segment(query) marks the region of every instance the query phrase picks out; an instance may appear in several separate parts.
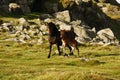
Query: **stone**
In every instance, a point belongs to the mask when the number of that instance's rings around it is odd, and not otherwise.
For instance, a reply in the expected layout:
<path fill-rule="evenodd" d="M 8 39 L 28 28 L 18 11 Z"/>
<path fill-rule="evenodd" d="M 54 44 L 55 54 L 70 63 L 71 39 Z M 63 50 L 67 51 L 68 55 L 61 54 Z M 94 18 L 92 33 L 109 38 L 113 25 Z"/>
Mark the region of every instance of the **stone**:
<path fill-rule="evenodd" d="M 23 14 L 22 10 L 20 6 L 21 5 L 19 5 L 16 3 L 9 3 L 9 12 L 13 14 Z"/>
<path fill-rule="evenodd" d="M 18 19 L 19 25 L 25 26 L 29 26 L 29 25 L 28 21 L 24 18 L 20 18 Z"/>
<path fill-rule="evenodd" d="M 43 14 L 41 15 L 40 16 L 40 20 L 44 20 L 45 19 L 53 17 L 49 14 Z"/>
<path fill-rule="evenodd" d="M 107 29 L 103 29 L 97 32 L 98 37 L 103 40 L 103 42 L 107 43 L 112 42 L 114 42 L 116 38 L 113 32 L 110 28 L 105 28 Z"/>
<path fill-rule="evenodd" d="M 77 36 L 76 40 L 80 43 L 82 42 L 83 43 L 91 41 L 92 39 L 96 37 L 96 33 L 90 29 L 87 29 L 83 27 L 79 26 L 75 27 L 74 26 L 74 30 Z"/>
<path fill-rule="evenodd" d="M 68 10 L 66 10 L 64 11 L 55 13 L 55 16 L 57 19 L 69 22 L 71 21 L 70 15 Z"/>
<path fill-rule="evenodd" d="M 71 30 L 72 29 L 72 25 L 66 24 L 65 23 L 60 25 L 59 26 L 60 30 Z"/>
<path fill-rule="evenodd" d="M 8 31 L 12 32 L 13 28 L 12 24 L 12 20 L 11 22 L 7 22 L 2 24 L 2 30 L 4 31 Z"/>
<path fill-rule="evenodd" d="M 43 41 L 44 43 L 42 36 L 39 40 L 38 38 L 37 45 L 39 45 L 43 44 Z"/>

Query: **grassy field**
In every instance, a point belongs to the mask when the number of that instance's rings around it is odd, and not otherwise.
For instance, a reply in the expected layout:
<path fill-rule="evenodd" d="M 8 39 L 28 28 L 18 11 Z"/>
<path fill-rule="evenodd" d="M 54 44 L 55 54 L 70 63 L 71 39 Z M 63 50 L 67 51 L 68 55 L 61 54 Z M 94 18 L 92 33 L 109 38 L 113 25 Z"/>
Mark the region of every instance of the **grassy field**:
<path fill-rule="evenodd" d="M 10 36 L 6 33 L 1 33 L 0 31 L 0 80 L 120 80 L 120 46 L 100 46 L 94 45 L 96 46 L 79 46 L 80 52 L 80 56 L 82 57 L 76 57 L 77 55 L 76 50 L 75 53 L 76 56 L 66 57 L 56 55 L 52 55 L 50 59 L 47 59 L 47 57 L 49 50 L 49 46 L 48 42 L 43 43 L 45 44 L 40 45 L 20 44 L 14 42 L 8 41 L 4 41 Z M 118 35 L 119 41 L 120 39 L 120 35 L 119 37 L 120 31 L 119 32 L 120 28 L 115 22 L 114 25 L 116 27 L 112 27 L 114 31 Z M 8 21 L 13 20 L 13 18 L 12 17 L 0 16 L 2 21 Z M 38 15 L 31 14 L 27 16 L 31 16 L 33 17 L 28 17 L 26 18 L 32 19 L 36 17 L 37 19 Z M 52 53 L 54 54 L 56 50 L 56 48 L 54 45 Z M 14 21 L 15 20 L 19 18 L 19 17 L 14 17 Z M 20 16 L 20 17 L 24 17 L 25 16 Z"/>
<path fill-rule="evenodd" d="M 48 42 L 45 42 L 45 43 L 41 45 L 37 45 L 21 44 L 16 43 L 8 41 L 4 41 L 7 37 L 6 33 L 0 33 L 0 80 L 120 80 L 120 46 L 104 46 L 106 47 L 100 46 L 79 46 L 80 52 L 81 57 L 76 57 L 77 55 L 76 50 L 75 53 L 76 56 L 66 57 L 56 55 L 52 55 L 50 59 L 47 59 L 48 52 L 49 50 L 49 46 Z M 57 47 L 53 46 L 53 50 L 52 53 L 54 53 Z"/>

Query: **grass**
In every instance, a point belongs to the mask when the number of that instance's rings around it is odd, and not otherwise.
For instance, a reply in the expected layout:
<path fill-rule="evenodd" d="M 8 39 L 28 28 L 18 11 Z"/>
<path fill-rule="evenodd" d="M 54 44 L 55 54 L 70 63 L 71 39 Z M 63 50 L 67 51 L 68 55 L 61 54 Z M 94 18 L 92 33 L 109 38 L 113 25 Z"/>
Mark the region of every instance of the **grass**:
<path fill-rule="evenodd" d="M 98 45 L 92 46 L 79 46 L 80 52 L 81 57 L 76 57 L 77 55 L 76 50 L 75 53 L 76 56 L 66 57 L 56 55 L 52 55 L 50 59 L 47 59 L 47 57 L 49 50 L 49 46 L 48 42 L 44 42 L 44 44 L 40 45 L 35 45 L 37 44 L 32 45 L 26 44 L 20 44 L 13 42 L 4 40 L 10 37 L 7 32 L 5 33 L 0 32 L 0 80 L 119 80 L 120 78 L 120 46 L 104 46 L 106 47 L 100 46 L 96 46 Z M 0 20 L 7 21 L 15 20 L 21 17 L 23 17 L 33 20 L 31 19 L 37 18 L 39 14 L 37 14 L 31 13 L 33 14 L 28 14 L 25 16 L 18 16 L 14 17 L 8 16 L 2 16 Z M 114 25 L 113 29 L 116 34 L 119 35 L 119 24 L 118 26 L 115 22 L 113 25 Z M 52 52 L 53 54 L 56 49 L 55 46 L 53 46 L 53 50 Z"/>
<path fill-rule="evenodd" d="M 65 57 L 56 55 L 52 55 L 50 59 L 47 59 L 48 51 L 49 51 L 48 42 L 43 43 L 45 44 L 39 45 L 32 45 L 32 46 L 28 44 L 20 44 L 8 41 L 3 41 L 9 36 L 4 36 L 7 34 L 6 33 L 0 34 L 0 80 L 119 80 L 120 78 L 120 67 L 119 69 L 120 63 L 120 47 L 118 46 L 105 46 L 107 47 L 99 46 L 79 46 L 79 48 L 81 52 L 81 58 L 73 56 L 69 57 Z M 55 46 L 53 46 L 53 50 L 52 52 L 53 54 L 56 49 Z M 77 55 L 77 51 L 75 51 L 75 55 Z"/>

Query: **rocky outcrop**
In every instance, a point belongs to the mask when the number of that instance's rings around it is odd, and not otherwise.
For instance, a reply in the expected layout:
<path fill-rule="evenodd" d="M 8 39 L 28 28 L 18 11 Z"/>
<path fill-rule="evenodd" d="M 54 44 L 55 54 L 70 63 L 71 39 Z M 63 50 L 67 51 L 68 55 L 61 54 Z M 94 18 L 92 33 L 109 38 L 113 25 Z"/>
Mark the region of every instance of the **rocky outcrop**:
<path fill-rule="evenodd" d="M 24 44 L 25 43 L 40 45 L 45 42 L 46 39 L 44 38 L 48 33 L 46 25 L 45 26 L 44 21 L 46 21 L 45 24 L 48 20 L 48 22 L 52 22 L 56 24 L 57 26 L 58 24 L 58 29 L 62 30 L 66 29 L 64 30 L 69 30 L 73 29 L 75 32 L 77 36 L 76 35 L 76 40 L 80 43 L 90 43 L 91 45 L 96 44 L 102 45 L 110 43 L 108 44 L 112 44 L 117 45 L 119 44 L 119 42 L 110 28 L 103 29 L 99 31 L 96 34 L 96 31 L 92 29 L 91 29 L 86 25 L 81 24 L 81 21 L 79 20 L 73 21 L 71 22 L 61 21 L 56 18 L 52 18 L 52 19 L 49 18 L 42 21 L 41 22 L 40 24 L 34 23 L 36 24 L 31 24 L 29 21 L 24 18 L 19 18 L 21 19 L 18 19 L 19 24 L 15 26 L 14 27 L 12 20 L 11 22 L 3 23 L 0 27 L 0 32 L 8 32 L 11 37 L 12 35 L 12 39 L 8 39 L 6 40 L 11 40 L 16 42 Z"/>
<path fill-rule="evenodd" d="M 92 2 L 98 4 L 96 3 L 101 3 L 102 5 L 109 4 L 111 7 L 111 5 L 115 5 L 119 6 L 119 4 L 114 0 L 45 0 L 47 1 L 43 0 L 1 0 L 0 3 L 1 7 L 0 5 L 0 9 L 2 9 L 6 12 L 9 12 L 9 6 L 11 3 L 15 3 L 19 5 L 21 10 L 22 10 L 23 13 L 28 13 L 32 11 L 39 12 L 44 12 L 51 13 L 51 14 L 59 11 L 67 9 L 70 10 L 72 9 L 73 10 L 72 14 L 73 13 L 75 14 L 74 17 L 78 18 L 75 16 L 76 14 L 74 12 L 78 11 L 78 13 L 80 8 L 77 6 L 82 6 L 83 4 L 81 3 L 87 2 L 87 3 L 91 1 Z M 89 5 L 89 7 L 91 7 L 90 5 L 92 4 L 89 4 L 85 6 L 87 6 Z M 81 12 L 83 10 L 82 8 Z"/>
<path fill-rule="evenodd" d="M 26 0 L 17 0 L 19 1 L 15 0 L 17 1 L 12 1 L 12 2 L 9 0 L 3 0 L 1 1 L 0 2 L 0 6 L 1 4 L 0 9 L 1 9 L 8 13 L 10 12 L 14 13 L 13 12 L 16 14 L 20 14 L 19 13 L 21 14 L 22 12 L 25 13 L 29 13 L 30 12 L 30 8 L 29 7 L 30 1 Z"/>
<path fill-rule="evenodd" d="M 44 35 L 48 35 L 45 23 L 52 22 L 56 24 L 58 28 L 58 29 L 63 30 L 63 29 L 68 30 L 74 29 L 75 32 L 77 36 L 76 39 L 79 43 L 84 43 L 88 42 L 92 44 L 100 43 L 104 44 L 108 43 L 112 44 L 116 44 L 120 42 L 116 39 L 116 37 L 111 29 L 110 30 L 111 25 L 109 21 L 111 21 L 111 19 L 102 11 L 107 11 L 105 6 L 101 3 L 100 4 L 88 2 L 84 2 L 79 5 L 73 5 L 67 10 L 61 11 L 51 15 L 52 14 L 42 14 L 38 20 L 39 20 L 39 23 L 34 22 L 34 24 L 32 23 L 28 20 L 24 18 L 21 18 L 17 20 L 18 24 L 14 26 L 13 23 L 15 23 L 11 21 L 7 23 L 3 23 L 0 27 L 0 31 L 3 32 L 8 32 L 14 37 L 14 41 L 22 43 L 40 44 L 44 43 Z M 26 3 L 25 1 L 24 3 Z"/>

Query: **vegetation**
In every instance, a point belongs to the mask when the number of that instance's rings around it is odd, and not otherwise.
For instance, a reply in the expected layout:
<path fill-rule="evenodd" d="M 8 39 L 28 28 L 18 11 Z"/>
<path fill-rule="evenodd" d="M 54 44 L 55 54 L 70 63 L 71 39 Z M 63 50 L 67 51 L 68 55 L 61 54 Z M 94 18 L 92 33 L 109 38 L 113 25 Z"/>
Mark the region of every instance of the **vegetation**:
<path fill-rule="evenodd" d="M 7 39 L 10 37 L 7 32 L 0 32 L 0 80 L 119 80 L 120 78 L 120 46 L 96 46 L 98 45 L 90 46 L 89 45 L 83 46 L 79 45 L 80 53 L 80 57 L 77 57 L 77 51 L 75 51 L 75 56 L 66 57 L 62 56 L 58 56 L 57 54 L 53 55 L 52 55 L 50 59 L 47 59 L 47 57 L 49 50 L 49 45 L 47 41 L 42 44 L 43 45 L 29 44 L 21 44 L 10 41 L 6 41 L 5 39 Z M 41 13 L 32 13 L 24 15 L 15 15 L 3 14 L 1 10 L 0 13 L 0 25 L 2 21 L 4 22 L 19 19 L 17 18 L 24 17 L 30 19 L 38 18 L 40 14 Z M 120 31 L 119 33 L 120 28 L 119 25 L 120 23 L 116 22 L 110 24 L 112 24 L 112 29 L 120 40 L 120 35 L 119 37 Z M 52 53 L 54 54 L 56 50 L 56 48 L 54 45 Z M 108 15 L 111 17 L 113 16 L 118 18 L 120 16 Z M 68 0 L 64 0 L 62 1 L 66 1 Z"/>
<path fill-rule="evenodd" d="M 0 80 L 119 80 L 120 78 L 120 67 L 119 69 L 120 63 L 120 47 L 118 46 L 79 46 L 79 48 L 81 52 L 81 58 L 77 57 L 77 54 L 75 50 L 75 56 L 67 57 L 60 56 L 56 55 L 52 55 L 50 59 L 47 59 L 48 51 L 49 51 L 48 42 L 43 43 L 45 44 L 39 45 L 21 44 L 15 43 L 8 41 L 3 40 L 9 37 L 7 33 L 0 33 Z M 57 47 L 53 46 L 54 51 L 53 49 L 52 53 L 55 53 L 56 48 Z"/>

